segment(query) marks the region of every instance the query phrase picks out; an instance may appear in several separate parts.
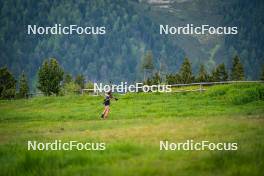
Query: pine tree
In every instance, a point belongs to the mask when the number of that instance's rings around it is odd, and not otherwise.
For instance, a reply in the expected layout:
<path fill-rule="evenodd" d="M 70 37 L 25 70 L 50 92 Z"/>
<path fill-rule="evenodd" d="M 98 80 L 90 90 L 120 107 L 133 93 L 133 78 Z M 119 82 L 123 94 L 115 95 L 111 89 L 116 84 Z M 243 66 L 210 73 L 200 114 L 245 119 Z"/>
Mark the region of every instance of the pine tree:
<path fill-rule="evenodd" d="M 209 77 L 209 76 L 206 70 L 204 65 L 202 64 L 201 63 L 199 71 L 198 76 L 196 79 L 197 82 L 204 82 L 208 81 Z"/>
<path fill-rule="evenodd" d="M 185 58 L 183 63 L 180 69 L 180 70 L 179 74 L 181 79 L 181 83 L 188 84 L 186 83 L 190 83 L 194 81 L 194 76 L 192 75 L 192 71 L 191 64 L 188 58 Z"/>
<path fill-rule="evenodd" d="M 75 83 L 79 85 L 81 89 L 84 89 L 85 85 L 85 80 L 84 75 L 80 74 L 76 76 Z"/>
<path fill-rule="evenodd" d="M 219 65 L 218 69 L 219 77 L 219 81 L 227 81 L 228 79 L 228 72 L 227 71 L 224 63 L 223 63 Z"/>
<path fill-rule="evenodd" d="M 15 97 L 16 89 L 16 81 L 14 77 L 11 72 L 6 68 L 8 67 L 2 67 L 4 68 L 0 68 L 0 98 L 3 99 L 8 99 L 13 98 Z"/>
<path fill-rule="evenodd" d="M 166 83 L 169 84 L 175 84 L 176 81 L 174 79 L 174 75 L 172 74 L 167 74 L 166 77 Z"/>
<path fill-rule="evenodd" d="M 228 75 L 227 71 L 225 67 L 225 64 L 223 63 L 219 65 L 212 71 L 211 81 L 217 81 L 215 82 L 222 81 L 227 81 L 228 79 Z"/>
<path fill-rule="evenodd" d="M 176 74 L 170 74 L 166 75 L 166 80 L 167 84 L 177 84 L 181 83 L 181 78 L 179 74 L 178 73 Z"/>
<path fill-rule="evenodd" d="M 45 94 L 43 95 L 49 96 L 53 94 L 54 94 L 58 95 L 61 87 L 61 84 L 60 84 L 63 79 L 63 74 L 64 74 L 63 70 L 59 65 L 58 61 L 55 59 L 53 58 L 49 60 L 45 60 L 42 65 L 38 72 L 38 89 L 40 90 Z"/>
<path fill-rule="evenodd" d="M 235 81 L 243 80 L 244 78 L 244 71 L 242 63 L 241 64 L 240 60 L 238 56 L 235 56 L 233 59 L 233 63 L 231 73 L 231 79 Z"/>
<path fill-rule="evenodd" d="M 28 81 L 26 76 L 24 72 L 23 71 L 20 77 L 19 84 L 19 95 L 18 93 L 19 98 L 27 98 L 28 96 L 29 90 Z"/>

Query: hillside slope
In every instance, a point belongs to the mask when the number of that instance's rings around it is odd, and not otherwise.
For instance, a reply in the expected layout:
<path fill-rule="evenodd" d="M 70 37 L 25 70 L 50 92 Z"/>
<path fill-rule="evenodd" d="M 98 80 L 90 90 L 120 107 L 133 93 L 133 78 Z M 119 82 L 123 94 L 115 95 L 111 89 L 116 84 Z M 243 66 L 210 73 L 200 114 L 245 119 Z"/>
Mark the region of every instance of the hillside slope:
<path fill-rule="evenodd" d="M 71 1 L 62 0 L 54 2 L 50 0 L 40 1 L 30 1 L 24 2 L 16 0 L 10 1 L 1 1 L 1 22 L 0 31 L 1 35 L 0 46 L 2 52 L 0 54 L 0 66 L 7 65 L 18 76 L 24 69 L 31 79 L 35 77 L 37 70 L 44 59 L 54 57 L 59 60 L 66 72 L 72 73 L 74 75 L 81 73 L 85 75 L 86 79 L 94 81 L 98 80 L 102 81 L 106 80 L 119 81 L 123 80 L 130 81 L 134 81 L 141 78 L 140 66 L 142 57 L 147 50 L 152 50 L 156 58 L 155 63 L 160 51 L 163 51 L 165 60 L 163 61 L 167 64 L 170 71 L 174 71 L 179 67 L 180 63 L 184 56 L 184 52 L 174 43 L 161 37 L 158 33 L 158 27 L 143 13 L 139 13 L 134 6 L 134 2 L 127 2 L 123 0 L 119 0 L 114 3 L 110 0 L 88 1 Z M 54 26 L 54 24 L 60 24 L 66 26 L 74 24 L 85 27 L 88 26 L 106 26 L 106 35 L 27 35 L 27 25 L 35 25 L 42 26 Z"/>
<path fill-rule="evenodd" d="M 137 81 L 142 79 L 141 58 L 147 50 L 152 50 L 156 67 L 158 67 L 160 58 L 164 64 L 168 73 L 177 71 L 185 56 L 191 59 L 195 74 L 200 64 L 204 62 L 209 72 L 217 64 L 223 62 L 230 67 L 232 55 L 239 54 L 245 67 L 247 79 L 258 79 L 261 66 L 264 62 L 263 51 L 264 37 L 259 33 L 264 33 L 263 1 L 258 0 L 250 1 L 227 0 L 223 1 L 212 0 L 212 1 L 200 0 L 154 1 L 118 0 L 114 3 L 110 0 L 88 1 L 60 0 L 55 2 L 51 0 L 33 1 L 25 1 L 11 0 L 9 1 L 0 1 L 0 16 L 1 20 L 0 31 L 0 66 L 8 66 L 17 77 L 24 70 L 30 78 L 31 83 L 35 85 L 37 71 L 43 60 L 52 57 L 57 58 L 67 72 L 75 75 L 80 73 L 84 74 L 87 80 L 98 81 Z M 218 36 L 214 35 L 200 36 L 189 35 L 165 36 L 159 35 L 159 24 L 182 25 L 189 23 L 197 25 L 206 24 L 215 25 L 239 26 L 239 35 L 233 36 Z M 84 26 L 105 26 L 107 31 L 106 35 L 95 36 L 75 35 L 26 35 L 28 24 L 43 26 L 52 26 L 56 24 L 68 25 L 73 24 Z"/>
<path fill-rule="evenodd" d="M 214 26 L 237 26 L 239 30 L 239 35 L 183 35 L 171 36 L 176 43 L 183 49 L 188 57 L 190 57 L 194 65 L 194 69 L 197 71 L 197 66 L 201 63 L 206 64 L 207 69 L 211 70 L 214 65 L 224 62 L 224 63 L 231 67 L 231 58 L 235 55 L 239 55 L 244 65 L 247 79 L 259 79 L 261 67 L 264 62 L 263 47 L 264 49 L 264 37 L 261 35 L 264 31 L 264 17 L 263 13 L 264 7 L 264 2 L 260 0 L 247 1 L 231 0 L 226 0 L 222 1 L 214 0 L 209 1 L 205 0 L 169 0 L 165 1 L 153 0 L 142 0 L 141 3 L 150 5 L 152 8 L 149 12 L 149 16 L 158 23 L 163 24 L 167 24 L 179 26 L 188 24 L 193 24 L 199 26 L 204 24 L 208 24 Z"/>

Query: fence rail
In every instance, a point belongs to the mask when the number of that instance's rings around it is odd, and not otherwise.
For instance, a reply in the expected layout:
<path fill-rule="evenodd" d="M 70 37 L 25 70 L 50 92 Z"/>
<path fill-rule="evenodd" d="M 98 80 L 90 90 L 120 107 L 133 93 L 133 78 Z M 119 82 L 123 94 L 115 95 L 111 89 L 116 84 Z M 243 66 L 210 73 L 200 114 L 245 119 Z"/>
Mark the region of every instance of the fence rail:
<path fill-rule="evenodd" d="M 222 81 L 220 82 L 202 82 L 198 83 L 180 84 L 172 84 L 171 87 L 173 88 L 180 87 L 195 86 L 199 86 L 199 88 L 197 89 L 183 89 L 173 90 L 172 92 L 178 93 L 183 92 L 202 92 L 207 90 L 203 87 L 205 86 L 209 86 L 222 84 L 226 84 L 243 83 L 264 83 L 264 81 Z M 97 92 L 94 92 L 94 89 L 92 88 L 88 89 L 81 89 L 80 93 L 83 95 L 86 91 L 92 93 L 92 95 L 97 96 L 101 93 Z M 29 99 L 31 97 L 39 96 L 43 96 L 43 93 L 39 92 L 35 93 L 29 93 L 28 95 Z"/>
<path fill-rule="evenodd" d="M 177 88 L 191 86 L 199 86 L 199 88 L 193 89 L 179 89 L 171 91 L 174 93 L 187 92 L 203 92 L 207 90 L 203 87 L 205 86 L 209 86 L 223 84 L 227 84 L 244 83 L 264 83 L 264 81 L 221 81 L 219 82 L 202 82 L 198 83 L 180 84 L 171 84 L 172 89 L 173 88 Z M 81 89 L 80 93 L 83 95 L 86 92 L 90 92 L 92 95 L 97 96 L 100 94 L 97 90 L 97 92 L 94 92 L 94 89 Z M 43 96 L 44 94 L 40 92 L 36 92 L 38 93 L 29 93 L 28 95 L 29 99 L 31 97 L 39 96 Z M 78 90 L 77 92 L 79 92 Z M 125 88 L 124 89 L 125 91 Z"/>
<path fill-rule="evenodd" d="M 223 81 L 219 82 L 201 82 L 197 83 L 181 84 L 173 84 L 170 86 L 184 86 L 199 85 L 210 85 L 221 84 L 225 84 L 240 83 L 264 83 L 264 81 Z"/>
<path fill-rule="evenodd" d="M 179 84 L 172 84 L 171 86 L 172 88 L 179 87 L 177 88 L 181 87 L 194 86 L 199 86 L 199 88 L 197 89 L 185 89 L 173 90 L 172 92 L 176 93 L 185 92 L 202 92 L 207 90 L 203 87 L 205 86 L 209 86 L 222 84 L 226 84 L 243 83 L 264 83 L 264 81 L 222 81 L 220 82 L 203 82 L 197 83 Z M 89 92 L 94 94 L 92 95 L 98 96 L 100 94 L 97 90 L 97 92 L 94 92 L 94 89 L 90 88 L 91 89 L 83 89 L 81 90 L 81 94 L 84 94 L 85 91 Z M 124 87 L 123 90 L 126 90 Z"/>

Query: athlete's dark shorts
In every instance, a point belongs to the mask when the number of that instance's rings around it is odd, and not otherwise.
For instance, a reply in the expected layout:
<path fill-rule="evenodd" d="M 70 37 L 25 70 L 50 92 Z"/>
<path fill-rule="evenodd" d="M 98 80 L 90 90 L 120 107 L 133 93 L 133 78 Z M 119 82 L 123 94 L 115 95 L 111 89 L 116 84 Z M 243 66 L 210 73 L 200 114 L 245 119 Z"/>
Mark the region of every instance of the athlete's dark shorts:
<path fill-rule="evenodd" d="M 105 106 L 110 106 L 110 100 L 105 100 L 104 103 Z"/>

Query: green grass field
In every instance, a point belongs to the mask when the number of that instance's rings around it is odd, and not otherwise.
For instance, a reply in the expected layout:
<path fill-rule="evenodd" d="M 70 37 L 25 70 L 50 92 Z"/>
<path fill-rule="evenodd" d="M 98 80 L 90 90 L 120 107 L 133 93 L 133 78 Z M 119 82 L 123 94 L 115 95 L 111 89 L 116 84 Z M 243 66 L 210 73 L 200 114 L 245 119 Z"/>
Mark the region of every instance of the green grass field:
<path fill-rule="evenodd" d="M 159 175 L 220 175 L 263 175 L 264 161 L 264 84 L 239 84 L 215 86 L 207 87 L 207 92 L 185 93 L 139 93 L 123 95 L 119 95 L 119 101 L 112 102 L 109 120 L 101 120 L 99 116 L 103 109 L 103 97 L 87 96 L 39 97 L 26 100 L 0 100 L 0 175 L 6 176 L 11 175 L 70 175 L 132 175 L 148 175 L 152 176 Z M 45 142 L 52 142 L 57 139 L 64 141 L 73 140 L 83 142 L 106 142 L 107 149 L 103 151 L 27 151 L 27 140 L 35 140 Z M 189 139 L 196 141 L 208 140 L 212 142 L 238 142 L 238 151 L 159 151 L 159 143 L 162 139 L 172 142 L 184 142 Z"/>

